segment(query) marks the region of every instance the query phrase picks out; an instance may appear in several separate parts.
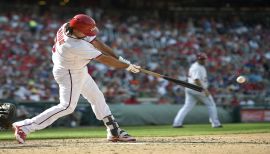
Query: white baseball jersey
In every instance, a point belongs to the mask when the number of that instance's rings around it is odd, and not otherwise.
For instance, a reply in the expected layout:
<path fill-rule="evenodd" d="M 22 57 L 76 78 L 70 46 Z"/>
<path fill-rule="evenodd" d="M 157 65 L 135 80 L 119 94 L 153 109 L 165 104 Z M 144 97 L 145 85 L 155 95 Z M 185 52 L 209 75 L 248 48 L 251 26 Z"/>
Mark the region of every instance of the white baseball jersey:
<path fill-rule="evenodd" d="M 64 24 L 58 31 L 56 36 L 55 41 L 56 42 L 53 49 L 54 54 L 52 55 L 52 59 L 54 64 L 54 68 L 76 69 L 81 69 L 87 65 L 91 59 L 93 59 L 102 54 L 101 53 L 101 52 L 96 49 L 90 42 L 95 39 L 96 36 L 88 37 L 90 36 L 88 36 L 83 39 L 78 39 L 74 37 L 76 36 L 67 36 L 65 32 L 65 28 L 66 24 Z"/>
<path fill-rule="evenodd" d="M 189 70 L 188 75 L 188 82 L 194 84 L 195 84 L 195 81 L 193 80 L 198 79 L 200 80 L 203 87 L 204 88 L 208 88 L 207 73 L 207 72 L 204 66 L 199 64 L 200 63 L 196 62 L 192 64 Z"/>
<path fill-rule="evenodd" d="M 59 86 L 59 98 L 60 102 L 59 104 L 48 109 L 36 116 L 32 118 L 21 121 L 15 123 L 16 125 L 21 127 L 23 131 L 27 134 L 33 132 L 33 131 L 42 129 L 50 125 L 59 118 L 72 113 L 75 109 L 80 96 L 81 95 L 86 98 L 91 105 L 92 109 L 95 114 L 97 119 L 101 120 L 105 117 L 112 114 L 111 112 L 107 104 L 106 104 L 104 96 L 92 78 L 88 73 L 87 64 L 93 59 L 102 54 L 90 43 L 96 36 L 91 37 L 87 37 L 83 39 L 78 39 L 74 36 L 67 36 L 65 33 L 65 29 L 66 23 L 58 30 L 56 37 L 55 42 L 52 53 L 53 51 L 52 59 L 54 64 L 53 69 L 53 74 L 55 79 Z"/>

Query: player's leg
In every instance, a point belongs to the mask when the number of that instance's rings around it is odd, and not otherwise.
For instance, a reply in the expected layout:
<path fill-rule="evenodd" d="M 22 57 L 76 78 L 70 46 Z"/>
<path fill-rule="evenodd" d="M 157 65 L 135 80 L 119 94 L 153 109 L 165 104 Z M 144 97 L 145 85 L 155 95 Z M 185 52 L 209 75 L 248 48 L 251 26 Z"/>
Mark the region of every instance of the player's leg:
<path fill-rule="evenodd" d="M 13 126 L 16 132 L 22 132 L 26 135 L 37 130 L 43 129 L 44 128 L 50 125 L 59 118 L 63 116 L 67 115 L 73 112 L 77 104 L 77 102 L 79 98 L 82 85 L 83 81 L 81 74 L 72 73 L 69 71 L 68 73 L 60 78 L 56 78 L 57 82 L 59 85 L 59 94 L 60 102 L 59 104 L 48 109 L 36 116 L 30 119 L 28 119 L 21 121 L 13 123 Z M 25 142 L 20 139 L 20 137 L 15 135 L 16 139 L 21 143 Z"/>
<path fill-rule="evenodd" d="M 192 93 L 185 91 L 185 102 L 183 106 L 178 112 L 175 118 L 173 123 L 173 127 L 177 128 L 178 127 L 182 127 L 184 119 L 188 112 L 192 111 L 191 110 L 197 102 L 196 98 L 194 97 Z"/>
<path fill-rule="evenodd" d="M 88 100 L 91 105 L 92 109 L 95 114 L 97 119 L 102 120 L 107 128 L 107 139 L 114 142 L 119 141 L 136 141 L 136 139 L 131 136 L 125 131 L 121 129 L 120 129 L 118 124 L 114 118 L 110 110 L 108 105 L 107 105 L 103 94 L 98 87 L 95 82 L 90 75 L 89 75 L 82 89 L 82 90 L 81 94 Z"/>
<path fill-rule="evenodd" d="M 213 128 L 214 127 L 220 127 L 221 125 L 221 124 L 218 117 L 216 105 L 212 96 L 210 95 L 207 97 L 202 95 L 198 97 L 200 98 L 200 100 L 207 106 L 209 115 L 209 120 L 211 123 Z"/>

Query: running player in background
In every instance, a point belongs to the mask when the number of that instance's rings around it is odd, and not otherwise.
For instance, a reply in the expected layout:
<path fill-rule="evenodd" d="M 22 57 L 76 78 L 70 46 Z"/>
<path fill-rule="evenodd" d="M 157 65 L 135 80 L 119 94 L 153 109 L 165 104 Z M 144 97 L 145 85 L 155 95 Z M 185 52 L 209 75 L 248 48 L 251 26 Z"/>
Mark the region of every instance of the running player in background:
<path fill-rule="evenodd" d="M 174 128 L 182 128 L 184 119 L 188 112 L 190 112 L 196 103 L 199 101 L 203 103 L 207 106 L 208 110 L 210 123 L 211 123 L 213 128 L 218 128 L 222 127 L 222 126 L 218 118 L 216 106 L 212 96 L 207 89 L 208 85 L 207 72 L 204 65 L 207 58 L 207 55 L 204 53 L 199 53 L 201 54 L 197 54 L 197 61 L 191 65 L 191 66 L 188 73 L 188 82 L 202 87 L 204 88 L 204 92 L 201 93 L 187 88 L 185 90 L 185 102 L 184 106 L 180 109 L 174 120 L 173 125 Z"/>
<path fill-rule="evenodd" d="M 125 131 L 119 128 L 118 124 L 114 118 L 107 104 L 106 104 L 104 96 L 92 78 L 88 73 L 87 65 L 91 60 L 95 60 L 106 65 L 121 69 L 125 69 L 133 73 L 138 73 L 140 70 L 140 66 L 134 65 L 120 56 L 119 59 L 114 53 L 112 49 L 97 39 L 96 36 L 98 32 L 95 21 L 90 17 L 84 14 L 80 14 L 73 17 L 69 22 L 64 24 L 58 31 L 55 40 L 55 44 L 52 51 L 52 60 L 54 64 L 53 69 L 53 75 L 59 86 L 59 96 L 60 102 L 59 104 L 48 109 L 33 118 L 13 123 L 13 127 L 15 131 L 15 138 L 20 143 L 24 143 L 27 135 L 34 131 L 43 129 L 50 125 L 59 118 L 72 113 L 76 107 L 80 96 L 81 95 L 89 101 L 97 119 L 102 120 L 107 128 L 107 139 L 112 142 L 123 141 L 123 142 L 136 141 L 136 139 L 131 136 Z"/>

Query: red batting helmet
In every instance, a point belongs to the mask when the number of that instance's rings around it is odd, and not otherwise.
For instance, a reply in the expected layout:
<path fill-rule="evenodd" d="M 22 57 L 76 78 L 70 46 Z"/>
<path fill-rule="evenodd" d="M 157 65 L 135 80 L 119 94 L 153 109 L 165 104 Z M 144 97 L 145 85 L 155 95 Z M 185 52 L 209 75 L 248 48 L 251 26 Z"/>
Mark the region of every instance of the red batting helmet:
<path fill-rule="evenodd" d="M 204 53 L 199 53 L 196 55 L 197 59 L 198 60 L 202 60 L 207 59 L 207 55 Z"/>
<path fill-rule="evenodd" d="M 96 24 L 94 20 L 95 19 L 93 19 L 89 16 L 83 14 L 79 14 L 75 16 L 70 20 L 70 22 L 69 23 L 71 28 L 76 29 L 85 35 L 90 36 L 95 36 L 98 32 L 98 27 L 97 29 Z"/>

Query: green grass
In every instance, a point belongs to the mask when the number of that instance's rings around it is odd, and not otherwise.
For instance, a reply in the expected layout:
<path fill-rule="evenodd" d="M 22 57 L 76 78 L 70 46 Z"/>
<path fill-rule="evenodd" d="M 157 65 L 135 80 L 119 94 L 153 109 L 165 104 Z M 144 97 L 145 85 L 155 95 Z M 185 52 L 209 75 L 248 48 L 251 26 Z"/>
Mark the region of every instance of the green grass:
<path fill-rule="evenodd" d="M 170 137 L 179 136 L 183 136 L 206 135 L 212 135 L 237 134 L 260 133 L 270 133 L 270 123 L 242 123 L 240 124 L 224 124 L 222 128 L 211 128 L 209 124 L 205 124 L 187 125 L 183 128 L 173 128 L 167 125 L 157 126 L 139 126 L 121 127 L 134 136 L 139 137 L 165 137 L 172 136 Z M 102 138 L 106 136 L 105 127 L 82 127 L 80 128 L 49 128 L 38 131 L 33 133 L 29 135 L 27 139 L 56 139 L 79 138 Z M 14 139 L 12 131 L 7 131 L 3 132 L 0 132 L 0 140 L 12 140 Z"/>

